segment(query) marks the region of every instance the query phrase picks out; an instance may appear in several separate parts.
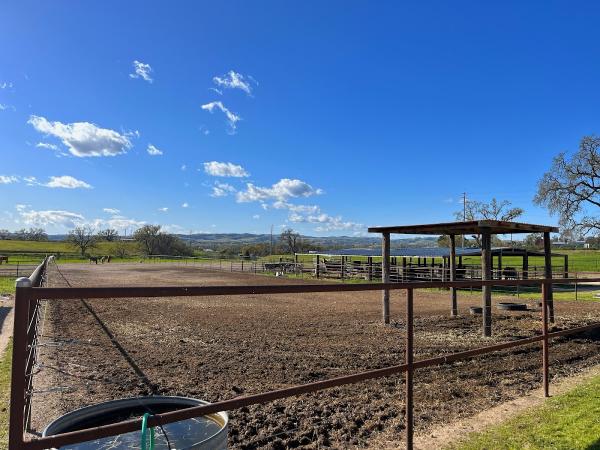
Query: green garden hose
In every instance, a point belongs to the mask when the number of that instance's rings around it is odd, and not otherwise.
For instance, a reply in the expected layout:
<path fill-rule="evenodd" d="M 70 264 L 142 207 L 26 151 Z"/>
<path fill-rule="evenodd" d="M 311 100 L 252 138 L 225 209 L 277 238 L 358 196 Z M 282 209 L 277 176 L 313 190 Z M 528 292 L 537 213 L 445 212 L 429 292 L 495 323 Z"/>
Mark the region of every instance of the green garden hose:
<path fill-rule="evenodd" d="M 151 417 L 151 414 L 145 413 L 142 418 L 141 439 L 141 450 L 146 450 L 146 438 L 148 429 L 147 422 L 148 418 Z M 148 450 L 154 450 L 154 428 L 151 426 L 150 431 L 149 445 Z"/>

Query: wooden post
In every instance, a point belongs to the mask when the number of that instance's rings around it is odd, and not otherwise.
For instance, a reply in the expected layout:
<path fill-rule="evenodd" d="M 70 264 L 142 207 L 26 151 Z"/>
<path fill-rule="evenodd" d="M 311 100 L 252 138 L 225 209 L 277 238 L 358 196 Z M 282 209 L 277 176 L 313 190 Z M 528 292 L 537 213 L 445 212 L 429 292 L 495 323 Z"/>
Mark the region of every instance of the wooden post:
<path fill-rule="evenodd" d="M 482 271 L 482 280 L 492 280 L 492 265 L 491 242 L 491 235 L 489 230 L 482 231 L 482 253 L 481 257 Z M 482 286 L 483 328 L 483 337 L 489 337 L 492 333 L 492 310 L 491 308 L 492 286 Z"/>
<path fill-rule="evenodd" d="M 316 278 L 319 279 L 320 277 L 320 255 L 317 255 L 316 258 L 316 271 L 315 269 Z"/>
<path fill-rule="evenodd" d="M 368 280 L 371 281 L 372 281 L 373 270 L 373 266 L 372 257 L 368 257 L 367 262 L 368 260 Z"/>
<path fill-rule="evenodd" d="M 545 269 L 545 280 L 552 280 L 552 268 L 551 253 L 551 249 L 550 232 L 544 232 L 544 247 Z M 547 297 L 547 303 L 549 315 L 549 319 L 550 323 L 554 323 L 554 316 L 553 293 L 552 284 L 548 282 Z"/>
<path fill-rule="evenodd" d="M 545 281 L 542 285 L 542 337 L 543 335 L 542 347 L 543 365 L 542 363 L 543 375 L 543 388 L 545 397 L 549 397 L 549 365 L 548 320 L 548 306 L 549 295 L 551 292 L 551 284 Z"/>
<path fill-rule="evenodd" d="M 566 253 L 564 256 L 564 272 L 563 276 L 564 278 L 568 278 L 569 276 L 569 269 L 568 256 Z"/>
<path fill-rule="evenodd" d="M 455 235 L 450 235 L 450 281 L 456 281 L 456 254 Z M 457 290 L 454 286 L 451 289 L 451 316 L 455 318 L 458 314 L 457 299 Z"/>
<path fill-rule="evenodd" d="M 523 269 L 522 278 L 524 279 L 528 279 L 529 263 L 528 253 L 526 249 L 523 258 L 523 264 L 522 271 Z"/>
<path fill-rule="evenodd" d="M 345 256 L 342 256 L 341 259 L 341 277 L 342 281 L 344 279 L 345 271 Z"/>
<path fill-rule="evenodd" d="M 407 262 L 406 257 L 402 257 L 402 281 L 406 281 L 406 272 Z"/>
<path fill-rule="evenodd" d="M 389 283 L 390 279 L 390 233 L 383 232 L 382 235 L 382 283 Z M 383 289 L 382 302 L 382 315 L 384 324 L 390 324 L 390 309 L 389 298 L 390 294 L 389 289 Z"/>

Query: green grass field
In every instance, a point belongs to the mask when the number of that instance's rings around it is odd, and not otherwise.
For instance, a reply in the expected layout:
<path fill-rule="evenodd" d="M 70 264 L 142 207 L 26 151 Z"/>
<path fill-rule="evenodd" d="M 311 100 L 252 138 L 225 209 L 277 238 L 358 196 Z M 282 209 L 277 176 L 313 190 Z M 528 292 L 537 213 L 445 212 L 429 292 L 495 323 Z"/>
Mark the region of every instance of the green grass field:
<path fill-rule="evenodd" d="M 10 381 L 12 357 L 12 338 L 3 355 L 0 356 L 0 448 L 8 448 L 8 435 L 9 413 L 10 385 Z"/>
<path fill-rule="evenodd" d="M 548 399 L 543 406 L 513 417 L 506 422 L 486 430 L 469 435 L 462 441 L 447 448 L 455 450 L 503 449 L 586 450 L 600 450 L 600 375 L 579 386 L 567 393 Z"/>
<path fill-rule="evenodd" d="M 15 278 L 13 277 L 2 277 L 4 276 L 0 277 L 0 295 L 10 294 L 15 292 Z"/>

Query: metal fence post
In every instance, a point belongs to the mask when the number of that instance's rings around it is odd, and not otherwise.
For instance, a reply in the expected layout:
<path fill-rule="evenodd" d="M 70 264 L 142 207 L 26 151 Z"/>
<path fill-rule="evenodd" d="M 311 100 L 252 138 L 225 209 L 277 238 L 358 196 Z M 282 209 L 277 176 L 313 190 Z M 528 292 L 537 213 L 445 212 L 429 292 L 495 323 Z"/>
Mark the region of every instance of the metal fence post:
<path fill-rule="evenodd" d="M 23 436 L 24 432 L 25 392 L 26 359 L 27 351 L 27 335 L 29 304 L 29 297 L 26 289 L 31 288 L 31 282 L 29 278 L 18 278 L 16 282 L 13 339 L 13 348 L 11 382 L 10 415 L 9 424 L 9 448 L 13 449 L 17 449 L 21 448 L 24 442 Z"/>
<path fill-rule="evenodd" d="M 414 370 L 413 365 L 413 331 L 414 327 L 413 300 L 413 289 L 408 287 L 407 291 L 406 314 L 406 363 L 407 367 L 406 374 L 406 397 L 405 402 L 406 434 L 406 446 L 408 450 L 412 450 L 413 448 L 414 419 L 413 414 L 413 374 Z"/>

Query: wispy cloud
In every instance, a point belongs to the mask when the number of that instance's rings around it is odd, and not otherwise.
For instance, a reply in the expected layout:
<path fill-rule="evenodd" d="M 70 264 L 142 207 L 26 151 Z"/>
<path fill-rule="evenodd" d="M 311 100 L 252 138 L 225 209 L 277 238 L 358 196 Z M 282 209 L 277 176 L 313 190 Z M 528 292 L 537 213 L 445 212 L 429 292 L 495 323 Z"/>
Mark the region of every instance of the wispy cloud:
<path fill-rule="evenodd" d="M 248 177 L 249 173 L 240 165 L 237 165 L 230 162 L 225 162 L 211 161 L 203 163 L 204 171 L 208 174 L 212 176 L 227 177 Z"/>
<path fill-rule="evenodd" d="M 236 192 L 236 189 L 234 187 L 227 183 L 222 183 L 216 182 L 212 187 L 212 191 L 211 196 L 214 197 L 224 197 L 228 195 Z"/>
<path fill-rule="evenodd" d="M 45 183 L 41 182 L 34 176 L 27 176 L 23 177 L 13 176 L 8 176 L 0 175 L 0 184 L 18 183 L 23 182 L 28 186 L 39 186 L 51 188 L 56 188 L 75 189 L 82 188 L 89 189 L 93 187 L 91 185 L 83 181 L 67 175 L 59 176 L 50 176 L 49 181 Z"/>
<path fill-rule="evenodd" d="M 10 184 L 19 182 L 19 178 L 15 176 L 0 175 L 0 184 Z"/>
<path fill-rule="evenodd" d="M 231 69 L 228 73 L 222 76 L 217 76 L 213 77 L 213 82 L 218 86 L 222 88 L 231 89 L 239 89 L 243 91 L 248 95 L 252 96 L 252 87 L 251 82 L 258 84 L 253 78 L 249 77 L 247 81 L 245 76 L 232 70 Z"/>
<path fill-rule="evenodd" d="M 57 151 L 59 150 L 59 147 L 57 145 L 49 143 L 42 142 L 38 142 L 36 145 L 37 148 L 42 148 Z"/>
<path fill-rule="evenodd" d="M 158 211 L 163 212 L 167 212 L 169 208 L 167 207 L 161 207 L 163 208 L 158 208 Z"/>
<path fill-rule="evenodd" d="M 71 154 L 78 157 L 90 157 L 113 156 L 125 153 L 132 147 L 130 138 L 133 133 L 128 133 L 122 134 L 116 131 L 99 127 L 94 124 L 86 122 L 78 122 L 67 124 L 62 123 L 58 121 L 52 122 L 43 117 L 32 115 L 28 121 L 38 132 L 58 138 L 68 149 Z"/>
<path fill-rule="evenodd" d="M 316 189 L 306 182 L 296 179 L 290 179 L 284 178 L 274 184 L 270 187 L 260 187 L 250 183 L 246 183 L 246 190 L 237 193 L 237 202 L 247 202 L 271 200 L 285 201 L 290 198 L 309 197 L 322 194 L 324 192 L 320 189 Z"/>
<path fill-rule="evenodd" d="M 84 181 L 75 178 L 67 175 L 61 176 L 51 176 L 49 182 L 43 185 L 50 188 L 55 188 L 76 189 L 80 188 L 89 189 L 93 187 Z"/>
<path fill-rule="evenodd" d="M 236 132 L 237 126 L 237 122 L 241 120 L 241 117 L 234 113 L 224 106 L 224 104 L 220 101 L 214 101 L 209 103 L 201 105 L 201 108 L 210 112 L 213 113 L 214 109 L 218 109 L 224 113 L 227 119 L 228 124 L 230 128 L 230 133 L 233 134 Z"/>
<path fill-rule="evenodd" d="M 111 214 L 115 215 L 120 213 L 120 210 L 115 208 L 103 208 L 103 211 L 109 214 Z"/>
<path fill-rule="evenodd" d="M 185 202 L 180 206 L 183 208 L 188 208 L 189 206 L 190 205 L 186 202 Z"/>
<path fill-rule="evenodd" d="M 133 62 L 134 72 L 128 75 L 132 78 L 139 78 L 143 79 L 148 82 L 152 84 L 153 80 L 150 75 L 153 71 L 150 65 L 136 60 Z"/>
<path fill-rule="evenodd" d="M 0 103 L 0 111 L 9 110 L 9 109 L 15 111 L 16 111 L 16 109 L 13 105 L 5 104 Z"/>
<path fill-rule="evenodd" d="M 147 148 L 147 153 L 152 156 L 156 156 L 163 155 L 163 152 L 152 144 L 149 144 Z"/>
<path fill-rule="evenodd" d="M 11 82 L 1 82 L 0 85 L 0 89 L 8 89 L 13 87 L 13 83 Z"/>

